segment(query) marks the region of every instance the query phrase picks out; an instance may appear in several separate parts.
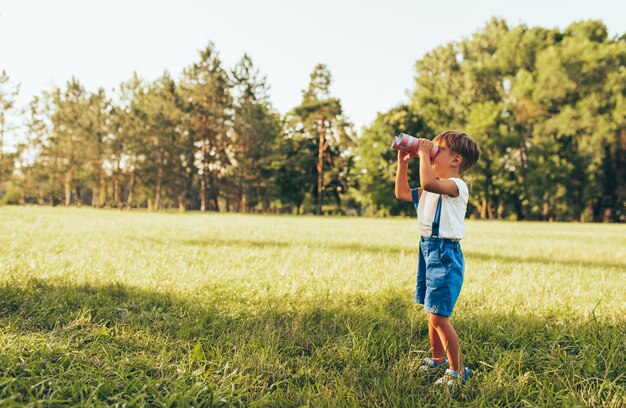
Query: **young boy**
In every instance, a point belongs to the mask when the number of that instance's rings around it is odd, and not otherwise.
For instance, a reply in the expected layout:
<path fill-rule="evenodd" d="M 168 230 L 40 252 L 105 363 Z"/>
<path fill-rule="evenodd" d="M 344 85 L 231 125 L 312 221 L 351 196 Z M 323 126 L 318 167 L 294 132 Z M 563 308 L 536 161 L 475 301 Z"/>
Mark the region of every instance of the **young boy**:
<path fill-rule="evenodd" d="M 457 333 L 449 321 L 463 282 L 464 260 L 459 241 L 464 237 L 464 220 L 469 194 L 468 187 L 460 177 L 475 165 L 480 155 L 480 148 L 469 136 L 459 131 L 446 131 L 436 136 L 433 141 L 422 139 L 419 146 L 420 174 L 421 188 L 409 189 L 407 177 L 408 164 L 412 155 L 398 151 L 398 163 L 395 186 L 395 194 L 398 199 L 414 203 L 418 216 L 420 236 L 419 257 L 415 301 L 420 304 L 424 304 L 424 310 L 428 313 L 429 335 L 433 358 L 424 358 L 425 364 L 419 368 L 427 371 L 443 367 L 449 362 L 450 368 L 445 370 L 445 375 L 434 383 L 452 385 L 457 378 L 464 382 L 469 376 L 470 370 L 463 365 Z M 430 154 L 433 143 L 438 145 L 437 155 L 431 159 Z"/>

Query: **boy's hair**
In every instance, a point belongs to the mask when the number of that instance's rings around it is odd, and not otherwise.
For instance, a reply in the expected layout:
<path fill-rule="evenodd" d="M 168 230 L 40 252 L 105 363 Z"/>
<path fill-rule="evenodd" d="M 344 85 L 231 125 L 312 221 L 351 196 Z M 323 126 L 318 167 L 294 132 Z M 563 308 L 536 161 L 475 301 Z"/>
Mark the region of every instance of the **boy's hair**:
<path fill-rule="evenodd" d="M 439 134 L 432 140 L 437 144 L 442 145 L 461 155 L 463 159 L 461 163 L 460 170 L 461 175 L 472 168 L 477 162 L 480 156 L 481 150 L 477 143 L 473 140 L 465 133 L 461 131 L 450 130 Z"/>

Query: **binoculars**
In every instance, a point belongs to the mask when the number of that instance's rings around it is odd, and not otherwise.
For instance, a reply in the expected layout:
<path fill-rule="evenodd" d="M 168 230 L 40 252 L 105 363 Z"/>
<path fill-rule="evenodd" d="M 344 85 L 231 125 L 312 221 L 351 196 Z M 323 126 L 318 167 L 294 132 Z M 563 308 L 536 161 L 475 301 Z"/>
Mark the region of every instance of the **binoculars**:
<path fill-rule="evenodd" d="M 394 137 L 393 142 L 392 140 L 391 148 L 405 152 L 417 157 L 421 138 L 417 138 L 413 136 L 404 133 L 400 133 L 399 135 Z M 434 158 L 438 151 L 438 145 L 433 145 L 430 152 L 430 158 Z"/>

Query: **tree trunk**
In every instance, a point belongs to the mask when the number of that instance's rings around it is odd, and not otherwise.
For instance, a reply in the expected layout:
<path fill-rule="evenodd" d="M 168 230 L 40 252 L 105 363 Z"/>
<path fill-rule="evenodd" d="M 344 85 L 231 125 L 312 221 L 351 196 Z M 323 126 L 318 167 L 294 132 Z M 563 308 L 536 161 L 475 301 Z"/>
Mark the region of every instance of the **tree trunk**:
<path fill-rule="evenodd" d="M 157 171 L 157 181 L 155 197 L 155 202 L 154 206 L 157 211 L 160 209 L 161 205 L 161 189 L 162 185 L 163 169 L 161 164 L 159 161 L 159 165 Z"/>
<path fill-rule="evenodd" d="M 114 172 L 112 175 L 112 180 L 113 198 L 114 204 L 116 208 L 121 208 L 121 196 L 120 185 L 118 181 L 118 176 L 119 168 L 118 171 Z"/>
<path fill-rule="evenodd" d="M 487 197 L 483 197 L 482 199 L 481 208 L 481 219 L 487 219 L 491 220 L 495 219 L 496 215 L 495 215 L 493 203 L 491 203 Z"/>
<path fill-rule="evenodd" d="M 185 197 L 184 198 L 189 201 L 186 203 L 189 203 L 191 208 L 193 208 L 193 204 L 191 201 L 191 193 L 194 189 L 195 175 L 193 171 L 189 171 L 188 174 L 186 185 L 185 193 Z"/>
<path fill-rule="evenodd" d="M 246 193 L 247 181 L 242 171 L 238 171 L 238 181 L 239 179 L 238 188 L 238 194 L 236 206 L 237 206 L 236 211 L 241 213 L 245 213 L 247 204 L 246 203 L 246 198 L 247 200 Z"/>
<path fill-rule="evenodd" d="M 178 197 L 178 204 L 179 212 L 185 212 L 185 207 L 184 198 L 186 194 L 184 191 L 183 193 L 179 194 Z"/>
<path fill-rule="evenodd" d="M 114 200 L 117 208 L 121 208 L 123 206 L 122 203 L 122 186 L 120 182 L 119 177 L 121 173 L 120 165 L 120 161 L 118 157 L 116 167 L 117 169 L 115 173 L 113 174 L 114 178 Z"/>
<path fill-rule="evenodd" d="M 134 170 L 132 170 L 130 175 L 129 186 L 129 190 L 127 200 L 127 205 L 129 209 L 131 209 L 133 204 L 134 187 L 135 179 L 135 174 Z"/>
<path fill-rule="evenodd" d="M 527 181 L 528 167 L 528 150 L 526 144 L 526 139 L 524 139 L 521 146 L 520 155 L 520 159 L 522 166 L 522 172 L 521 170 L 522 178 L 522 185 L 524 198 L 526 203 L 521 202 L 520 204 L 523 212 L 523 217 L 522 219 L 526 220 L 530 218 L 530 202 L 529 198 Z M 532 137 L 532 133 L 533 131 L 531 126 L 529 137 Z"/>
<path fill-rule="evenodd" d="M 211 195 L 208 200 L 209 208 L 212 212 L 213 211 L 219 212 L 219 206 L 218 202 L 217 197 L 214 197 Z"/>
<path fill-rule="evenodd" d="M 322 112 L 321 116 L 321 120 L 319 134 L 318 159 L 316 167 L 318 172 L 317 189 L 317 201 L 316 214 L 320 216 L 322 209 L 322 205 L 323 199 L 322 195 L 323 185 L 323 158 L 326 145 L 325 134 L 324 115 Z"/>
<path fill-rule="evenodd" d="M 204 200 L 204 204 L 201 200 L 201 206 L 203 205 L 205 209 L 212 211 L 219 211 L 219 207 L 218 200 L 220 189 L 217 178 L 216 174 L 213 172 L 209 172 L 208 165 L 208 161 L 205 168 L 206 171 L 203 176 L 204 184 L 203 188 L 204 190 L 202 197 Z"/>
<path fill-rule="evenodd" d="M 99 139 L 98 144 L 98 158 L 94 164 L 94 169 L 97 171 L 98 175 L 97 187 L 93 187 L 92 198 L 91 203 L 92 207 L 99 208 L 103 206 L 105 200 L 103 196 L 104 190 L 104 171 L 100 160 L 101 156 L 101 142 Z"/>
<path fill-rule="evenodd" d="M 550 215 L 550 206 L 548 193 L 546 192 L 544 195 L 543 206 L 542 213 L 542 217 L 543 221 L 549 221 Z"/>
<path fill-rule="evenodd" d="M 100 192 L 99 187 L 95 187 L 93 188 L 92 197 L 91 206 L 95 208 L 100 208 L 99 193 Z"/>
<path fill-rule="evenodd" d="M 206 211 L 207 205 L 206 195 L 207 189 L 207 179 L 209 167 L 208 159 L 209 149 L 209 141 L 207 136 L 205 135 L 203 139 L 201 150 L 202 154 L 202 171 L 200 183 L 200 187 L 201 211 Z"/>
<path fill-rule="evenodd" d="M 485 157 L 485 169 L 486 169 L 484 185 L 484 189 L 481 208 L 481 219 L 493 219 L 492 197 L 491 193 L 492 181 L 492 176 L 490 168 L 490 161 Z"/>
<path fill-rule="evenodd" d="M 52 179 L 50 185 L 51 189 L 50 194 L 50 204 L 53 208 L 55 205 L 55 190 L 57 186 L 57 173 L 53 171 L 52 175 Z M 55 156 L 54 161 L 54 168 L 58 168 L 58 157 Z"/>
<path fill-rule="evenodd" d="M 108 192 L 108 188 L 106 183 L 106 179 L 104 170 L 101 167 L 99 175 L 100 192 L 101 190 L 100 204 L 99 202 L 100 207 L 106 206 L 108 201 L 109 196 Z"/>
<path fill-rule="evenodd" d="M 607 177 L 607 181 L 611 183 L 605 187 L 606 197 L 606 201 L 604 205 L 605 209 L 602 218 L 604 222 L 619 222 L 620 218 L 624 216 L 624 202 L 623 198 L 626 194 L 626 127 L 622 127 L 616 134 L 615 143 L 612 144 L 612 153 L 610 154 L 611 160 L 606 160 L 607 164 L 612 167 L 612 172 L 613 177 Z"/>
<path fill-rule="evenodd" d="M 515 197 L 513 204 L 515 213 L 516 215 L 516 220 L 519 221 L 525 220 L 526 218 L 525 214 L 523 210 L 523 206 L 521 201 L 519 197 Z"/>
<path fill-rule="evenodd" d="M 483 197 L 482 199 L 481 206 L 481 210 L 480 215 L 481 213 L 481 219 L 483 219 L 483 220 L 487 218 L 487 212 L 488 202 L 486 197 Z"/>
<path fill-rule="evenodd" d="M 218 200 L 219 196 L 219 188 L 216 177 L 213 175 L 209 175 L 209 179 L 208 200 L 209 208 L 211 211 L 215 211 L 219 212 L 219 204 Z"/>
<path fill-rule="evenodd" d="M 157 180 L 157 183 L 154 202 L 154 209 L 158 211 L 161 207 L 161 180 Z"/>
<path fill-rule="evenodd" d="M 64 183 L 65 203 L 64 202 L 65 207 L 69 207 L 71 200 L 71 190 L 72 174 L 71 170 L 65 173 Z"/>
<path fill-rule="evenodd" d="M 200 178 L 200 198 L 201 202 L 200 211 L 206 211 L 206 183 L 205 176 L 207 176 L 203 173 Z"/>
<path fill-rule="evenodd" d="M 78 207 L 81 207 L 82 205 L 82 201 L 80 188 L 76 187 L 75 192 L 75 202 Z"/>

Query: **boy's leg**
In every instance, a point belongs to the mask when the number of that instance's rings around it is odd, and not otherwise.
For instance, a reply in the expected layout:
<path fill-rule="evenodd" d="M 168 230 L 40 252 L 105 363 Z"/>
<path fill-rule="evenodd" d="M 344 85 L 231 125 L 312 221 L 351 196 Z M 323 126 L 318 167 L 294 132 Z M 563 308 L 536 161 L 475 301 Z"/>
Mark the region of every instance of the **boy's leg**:
<path fill-rule="evenodd" d="M 446 353 L 445 349 L 441 340 L 438 333 L 433 325 L 430 321 L 430 312 L 429 314 L 429 334 L 431 349 L 432 351 L 433 361 L 440 363 L 444 362 Z"/>
<path fill-rule="evenodd" d="M 447 346 L 447 352 L 450 368 L 460 374 L 464 373 L 464 369 L 457 333 L 446 316 L 438 315 L 434 313 L 429 313 L 429 334 L 430 332 L 430 326 L 432 326 L 440 339 L 440 343 Z"/>

